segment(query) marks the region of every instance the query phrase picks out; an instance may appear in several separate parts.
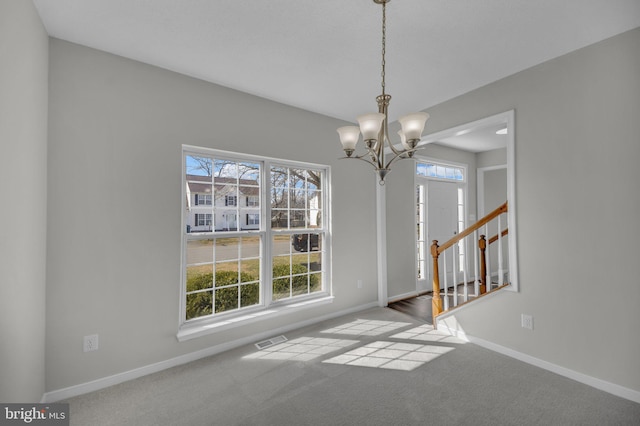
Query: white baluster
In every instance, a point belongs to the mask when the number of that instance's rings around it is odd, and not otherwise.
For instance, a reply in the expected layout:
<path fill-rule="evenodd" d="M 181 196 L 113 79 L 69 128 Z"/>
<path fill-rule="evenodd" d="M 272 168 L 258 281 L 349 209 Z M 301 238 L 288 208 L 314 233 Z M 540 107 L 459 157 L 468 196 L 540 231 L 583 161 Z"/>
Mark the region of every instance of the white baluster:
<path fill-rule="evenodd" d="M 498 276 L 499 274 L 498 281 L 500 286 L 502 286 L 504 282 L 503 259 L 502 235 L 501 216 L 503 215 L 499 215 L 498 218 Z"/>
<path fill-rule="evenodd" d="M 480 292 L 479 285 L 480 287 L 479 272 L 479 261 L 478 234 L 477 230 L 474 230 L 473 235 L 473 242 L 474 264 L 474 285 L 475 297 L 479 296 Z"/>
<path fill-rule="evenodd" d="M 457 244 L 452 245 L 452 255 L 453 259 L 452 264 L 452 269 L 453 289 L 453 303 L 454 307 L 458 305 L 458 288 L 457 259 Z"/>
<path fill-rule="evenodd" d="M 486 256 L 486 281 L 487 285 L 486 290 L 488 292 L 492 289 L 491 275 L 491 266 L 490 245 L 489 241 L 491 237 L 489 233 L 488 223 L 485 226 L 485 234 L 487 239 Z"/>
<path fill-rule="evenodd" d="M 447 266 L 446 257 L 447 259 L 446 253 L 446 249 L 442 254 L 443 258 L 444 284 L 444 306 L 443 308 L 445 311 L 449 309 L 448 294 L 448 277 Z"/>
<path fill-rule="evenodd" d="M 463 248 L 464 250 L 462 254 L 463 278 L 463 289 L 464 301 L 467 302 L 468 300 L 468 284 L 467 286 L 468 281 L 467 266 L 468 240 L 468 236 L 462 240 Z"/>

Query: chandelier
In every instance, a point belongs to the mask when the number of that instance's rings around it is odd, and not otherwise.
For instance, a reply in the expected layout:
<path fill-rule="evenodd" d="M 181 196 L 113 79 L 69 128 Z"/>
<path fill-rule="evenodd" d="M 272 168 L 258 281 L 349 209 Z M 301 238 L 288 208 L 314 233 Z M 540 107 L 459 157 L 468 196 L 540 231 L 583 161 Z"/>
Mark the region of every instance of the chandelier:
<path fill-rule="evenodd" d="M 372 165 L 380 177 L 379 185 L 384 185 L 384 180 L 392 165 L 396 160 L 411 158 L 416 150 L 429 115 L 424 112 L 420 112 L 409 114 L 398 119 L 402 129 L 398 132 L 402 148 L 398 149 L 392 144 L 388 135 L 388 107 L 392 95 L 385 93 L 386 15 L 386 4 L 391 0 L 372 0 L 377 4 L 382 4 L 382 62 L 381 81 L 382 94 L 376 97 L 378 108 L 378 113 L 371 113 L 358 116 L 357 120 L 360 126 L 346 126 L 337 128 L 346 158 L 362 160 Z M 361 132 L 367 151 L 360 155 L 353 155 L 360 136 Z M 390 149 L 392 156 L 387 162 L 385 159 L 385 143 Z"/>

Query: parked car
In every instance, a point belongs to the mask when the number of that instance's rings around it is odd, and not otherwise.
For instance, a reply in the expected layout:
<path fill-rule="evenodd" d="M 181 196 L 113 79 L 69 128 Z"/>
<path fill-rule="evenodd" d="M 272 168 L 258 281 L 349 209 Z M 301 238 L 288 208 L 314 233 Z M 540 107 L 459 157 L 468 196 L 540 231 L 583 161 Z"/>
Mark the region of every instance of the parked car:
<path fill-rule="evenodd" d="M 316 249 L 316 251 L 319 247 L 319 234 L 293 234 L 291 238 L 292 244 L 295 250 L 303 252 L 304 251 Z"/>

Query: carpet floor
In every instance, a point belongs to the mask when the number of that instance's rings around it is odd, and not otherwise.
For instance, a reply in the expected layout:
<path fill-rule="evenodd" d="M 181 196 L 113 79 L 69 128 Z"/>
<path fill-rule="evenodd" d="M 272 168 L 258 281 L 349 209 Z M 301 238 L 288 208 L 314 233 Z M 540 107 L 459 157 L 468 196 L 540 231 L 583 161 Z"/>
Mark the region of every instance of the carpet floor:
<path fill-rule="evenodd" d="M 375 308 L 286 333 L 287 341 L 261 350 L 249 345 L 68 400 L 71 425 L 84 426 L 115 425 L 119 426 L 260 425 L 346 425 L 636 425 L 640 425 L 640 405 L 530 365 L 435 331 L 430 325 L 392 309 Z"/>

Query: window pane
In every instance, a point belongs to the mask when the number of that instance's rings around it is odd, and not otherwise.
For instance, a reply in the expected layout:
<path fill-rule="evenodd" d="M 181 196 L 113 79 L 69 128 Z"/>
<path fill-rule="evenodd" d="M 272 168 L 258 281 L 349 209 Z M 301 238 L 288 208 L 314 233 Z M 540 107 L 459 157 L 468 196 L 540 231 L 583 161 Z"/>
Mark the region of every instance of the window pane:
<path fill-rule="evenodd" d="M 292 276 L 292 296 L 303 295 L 309 293 L 309 274 L 303 274 L 305 275 Z"/>
<path fill-rule="evenodd" d="M 216 287 L 224 286 L 230 284 L 234 284 L 238 282 L 238 272 L 239 264 L 237 260 L 232 262 L 226 262 L 216 263 L 215 267 L 216 275 Z"/>
<path fill-rule="evenodd" d="M 284 256 L 278 256 L 273 258 L 272 263 L 272 276 L 273 278 L 289 276 L 291 273 L 291 260 L 289 255 Z"/>
<path fill-rule="evenodd" d="M 188 292 L 204 289 L 213 288 L 214 283 L 213 280 L 213 264 L 208 264 L 206 265 L 200 265 L 192 266 L 194 265 L 187 266 L 186 275 L 186 288 Z"/>
<path fill-rule="evenodd" d="M 218 262 L 238 259 L 239 255 L 239 238 L 217 238 L 216 241 L 215 259 L 217 263 Z"/>
<path fill-rule="evenodd" d="M 225 180 L 228 182 L 236 182 L 238 178 L 238 167 L 235 161 L 218 159 L 214 161 L 214 169 L 213 173 L 216 179 L 223 178 L 219 180 Z"/>
<path fill-rule="evenodd" d="M 208 262 L 212 262 L 214 253 L 213 246 L 213 239 L 207 239 L 205 240 L 191 240 L 187 241 L 186 256 L 186 261 L 187 265 L 190 265 Z"/>
<path fill-rule="evenodd" d="M 258 281 L 260 277 L 260 264 L 259 259 L 249 259 L 247 260 L 242 260 L 240 263 L 240 269 L 241 273 L 240 276 L 241 282 L 245 283 L 249 282 Z"/>
<path fill-rule="evenodd" d="M 248 237 L 242 237 L 241 242 L 242 258 L 259 258 L 260 254 L 260 250 L 261 236 L 250 236 Z"/>
<path fill-rule="evenodd" d="M 291 236 L 287 235 L 279 234 L 274 236 L 272 242 L 272 252 L 273 256 L 288 255 L 290 252 L 290 244 L 291 246 L 290 237 Z"/>
<path fill-rule="evenodd" d="M 463 173 L 462 169 L 458 168 L 456 168 L 455 171 L 455 179 L 461 181 L 465 180 L 464 179 Z"/>
<path fill-rule="evenodd" d="M 322 290 L 322 272 L 316 272 L 318 273 L 313 273 L 309 275 L 309 279 L 310 293 L 318 292 Z"/>
<path fill-rule="evenodd" d="M 260 291 L 259 283 L 253 283 L 240 286 L 241 296 L 240 307 L 250 306 L 259 304 L 260 300 Z"/>
<path fill-rule="evenodd" d="M 196 176 L 205 176 L 212 177 L 212 159 L 205 156 L 198 156 L 186 155 L 186 174 Z M 207 180 L 211 183 L 211 178 Z"/>
<path fill-rule="evenodd" d="M 260 179 L 260 163 L 244 162 L 239 162 L 238 165 L 238 176 L 241 181 L 241 184 L 259 185 Z"/>
<path fill-rule="evenodd" d="M 305 228 L 307 225 L 306 214 L 306 210 L 292 210 L 290 213 L 290 228 Z"/>
<path fill-rule="evenodd" d="M 288 221 L 289 215 L 287 210 L 272 210 L 271 215 L 272 216 L 271 221 L 271 227 L 274 229 L 288 229 Z"/>
<path fill-rule="evenodd" d="M 288 277 L 273 279 L 272 297 L 274 301 L 290 297 L 290 279 L 292 278 Z"/>
<path fill-rule="evenodd" d="M 288 197 L 288 191 L 284 188 L 272 188 L 271 193 L 271 208 L 273 209 L 278 208 L 282 209 L 283 208 L 289 208 Z"/>
<path fill-rule="evenodd" d="M 290 176 L 289 185 L 291 189 L 299 189 L 303 190 L 306 189 L 307 174 L 307 170 L 297 169 L 290 169 Z"/>
<path fill-rule="evenodd" d="M 323 171 L 307 170 L 307 189 L 312 190 L 321 190 L 322 187 L 321 183 L 323 178 Z"/>
<path fill-rule="evenodd" d="M 416 166 L 416 174 L 420 176 L 427 176 L 427 165 L 423 163 L 417 163 Z"/>
<path fill-rule="evenodd" d="M 187 320 L 212 314 L 213 310 L 213 292 L 209 291 L 190 294 L 187 294 L 186 299 L 186 318 Z"/>
<path fill-rule="evenodd" d="M 290 197 L 289 208 L 294 208 L 298 209 L 306 207 L 306 198 L 307 192 L 302 189 L 291 189 L 289 195 Z"/>
<path fill-rule="evenodd" d="M 237 309 L 239 304 L 238 295 L 238 286 L 232 287 L 219 289 L 215 291 L 215 313 L 217 313 L 235 309 Z"/>
<path fill-rule="evenodd" d="M 318 252 L 311 252 L 309 258 L 309 270 L 312 272 L 317 272 L 322 270 L 322 253 Z"/>
<path fill-rule="evenodd" d="M 292 272 L 294 274 L 307 273 L 309 264 L 309 254 L 295 254 L 291 256 Z"/>
<path fill-rule="evenodd" d="M 279 167 L 272 167 L 270 174 L 270 180 L 272 188 L 287 188 L 288 184 L 288 172 L 287 168 Z"/>

